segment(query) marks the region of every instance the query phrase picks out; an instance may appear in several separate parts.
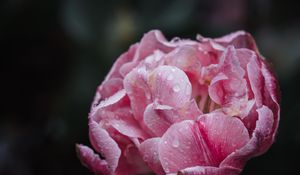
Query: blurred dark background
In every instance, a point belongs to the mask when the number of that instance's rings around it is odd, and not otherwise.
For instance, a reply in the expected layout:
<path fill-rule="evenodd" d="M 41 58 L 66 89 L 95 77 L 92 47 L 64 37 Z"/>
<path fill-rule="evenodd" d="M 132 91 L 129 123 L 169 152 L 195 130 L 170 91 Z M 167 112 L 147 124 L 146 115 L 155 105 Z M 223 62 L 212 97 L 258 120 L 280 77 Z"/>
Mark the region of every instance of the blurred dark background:
<path fill-rule="evenodd" d="M 160 29 L 170 39 L 175 36 L 194 39 L 197 33 L 211 37 L 217 37 L 239 29 L 244 29 L 253 34 L 262 53 L 272 65 L 279 78 L 282 95 L 282 106 L 281 121 L 277 141 L 267 153 L 249 161 L 242 175 L 287 174 L 297 174 L 300 152 L 300 92 L 300 9 L 294 0 L 226 0 L 167 0 L 163 1 L 157 0 L 57 0 L 5 0 L 0 2 L 0 33 L 1 81 L 0 156 L 0 175 L 34 175 L 93 174 L 80 164 L 75 152 L 75 143 L 84 143 L 89 145 L 88 137 L 87 116 L 95 90 L 109 70 L 114 60 L 132 44 L 138 41 L 144 33 L 151 29 Z"/>

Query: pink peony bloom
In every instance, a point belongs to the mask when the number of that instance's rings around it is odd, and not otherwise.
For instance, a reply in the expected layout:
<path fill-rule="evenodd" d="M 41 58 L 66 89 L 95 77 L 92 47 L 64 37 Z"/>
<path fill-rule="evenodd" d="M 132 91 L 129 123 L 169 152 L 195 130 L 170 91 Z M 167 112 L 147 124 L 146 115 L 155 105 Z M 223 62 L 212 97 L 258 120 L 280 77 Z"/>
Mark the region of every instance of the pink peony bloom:
<path fill-rule="evenodd" d="M 279 89 L 276 79 L 259 52 L 253 39 L 250 34 L 240 31 L 215 39 L 205 38 L 199 35 L 196 41 L 176 38 L 171 41 L 167 41 L 159 30 L 154 30 L 144 35 L 140 42 L 131 46 L 129 50 L 118 58 L 107 76 L 98 89 L 89 116 L 89 132 L 90 140 L 95 152 L 90 148 L 80 144 L 76 146 L 79 158 L 83 164 L 96 174 L 126 175 L 131 174 L 145 174 L 153 172 L 158 175 L 169 174 L 204 175 L 235 175 L 240 173 L 245 165 L 246 161 L 267 151 L 274 141 L 279 120 Z"/>

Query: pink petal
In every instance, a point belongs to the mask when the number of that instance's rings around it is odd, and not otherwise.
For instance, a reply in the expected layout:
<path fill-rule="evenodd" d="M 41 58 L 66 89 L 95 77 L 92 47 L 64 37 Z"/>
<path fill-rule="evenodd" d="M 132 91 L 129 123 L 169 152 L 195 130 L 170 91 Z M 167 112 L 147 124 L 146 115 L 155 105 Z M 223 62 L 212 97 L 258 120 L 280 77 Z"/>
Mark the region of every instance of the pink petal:
<path fill-rule="evenodd" d="M 119 71 L 122 76 L 124 77 L 131 71 L 136 67 L 137 67 L 140 62 L 136 61 L 134 62 L 130 62 L 126 63 L 121 66 Z"/>
<path fill-rule="evenodd" d="M 90 140 L 93 146 L 96 150 L 98 152 L 105 157 L 106 162 L 107 161 L 110 171 L 113 172 L 116 170 L 121 153 L 121 151 L 116 142 L 109 136 L 108 132 L 100 127 L 99 124 L 93 121 L 90 121 L 89 126 L 90 136 Z"/>
<path fill-rule="evenodd" d="M 162 33 L 158 30 L 153 30 L 145 34 L 144 35 L 137 50 L 137 52 L 134 58 L 134 61 L 142 60 L 146 57 L 153 53 L 156 50 L 160 50 L 166 53 L 170 51 L 171 51 L 174 46 L 169 43 L 165 38 Z"/>
<path fill-rule="evenodd" d="M 237 57 L 237 51 L 230 45 L 225 51 L 223 55 L 220 63 L 219 72 L 213 79 L 209 87 L 209 94 L 213 101 L 218 104 L 222 106 L 225 113 L 230 116 L 240 116 L 244 115 L 247 111 L 248 103 L 248 91 L 247 81 L 244 77 L 246 72 L 244 70 L 241 66 L 239 59 L 243 59 Z"/>
<path fill-rule="evenodd" d="M 80 144 L 76 144 L 76 150 L 79 158 L 82 164 L 88 168 L 93 172 L 97 174 L 101 174 L 101 173 L 105 174 L 109 174 L 109 169 L 106 161 L 101 159 L 99 156 L 100 155 L 95 154 L 93 150 L 86 146 Z"/>
<path fill-rule="evenodd" d="M 238 168 L 243 168 L 243 167 L 247 160 L 248 160 L 252 157 L 257 156 L 265 152 L 271 145 L 271 144 L 274 140 L 273 141 L 273 136 L 274 120 L 272 111 L 267 107 L 265 106 L 260 107 L 262 108 L 257 109 L 258 115 L 258 119 L 256 122 L 256 127 L 252 134 L 252 136 L 248 143 L 243 147 L 229 155 L 221 164 L 220 167 L 226 166 L 230 166 Z"/>
<path fill-rule="evenodd" d="M 139 46 L 139 44 L 135 44 L 131 46 L 128 51 L 124 53 L 116 60 L 111 69 L 106 77 L 104 81 L 106 81 L 112 78 L 122 78 L 123 76 L 121 75 L 119 69 L 120 71 L 121 66 L 125 64 L 126 63 L 133 61 L 134 56 Z"/>
<path fill-rule="evenodd" d="M 205 60 L 209 60 L 204 58 L 205 55 L 196 48 L 194 47 L 196 46 L 182 46 L 174 50 L 165 56 L 165 64 L 171 66 L 175 66 L 182 70 L 186 72 L 191 72 L 197 74 L 201 66 L 200 58 Z"/>
<path fill-rule="evenodd" d="M 219 163 L 231 153 L 245 145 L 249 140 L 249 136 L 248 131 L 242 122 L 238 118 L 234 117 L 227 116 L 222 113 L 208 113 L 210 114 L 203 115 L 199 118 L 197 122 L 199 126 L 199 130 L 204 138 L 210 149 L 211 153 L 216 161 Z"/>
<path fill-rule="evenodd" d="M 143 122 L 143 117 L 144 111 L 147 105 L 151 103 L 152 103 L 152 95 L 150 90 L 146 81 L 146 76 L 147 72 L 144 71 L 147 71 L 143 68 L 136 68 L 126 75 L 124 79 L 124 87 L 129 98 L 132 111 L 135 119 L 138 121 L 142 128 L 145 128 L 145 124 Z"/>
<path fill-rule="evenodd" d="M 260 70 L 260 66 L 256 59 L 256 58 L 252 59 L 251 59 L 249 63 L 247 65 L 247 72 L 251 89 L 254 95 L 255 101 L 258 108 L 260 108 L 262 105 L 262 93 L 261 95 L 263 83 L 263 78 Z"/>
<path fill-rule="evenodd" d="M 181 174 L 188 175 L 236 175 L 240 174 L 241 170 L 233 167 L 219 167 L 201 166 L 197 166 L 188 168 L 185 169 L 180 171 Z M 178 172 L 177 174 L 179 174 Z"/>
<path fill-rule="evenodd" d="M 267 105 L 273 112 L 274 118 L 274 124 L 275 122 L 273 129 L 274 130 L 273 135 L 273 139 L 275 137 L 279 122 L 280 116 L 280 108 L 279 104 L 280 98 L 280 91 L 277 80 L 276 81 L 275 75 L 271 73 L 270 69 L 263 61 L 262 64 L 262 74 L 264 78 L 265 82 L 264 80 L 265 87 L 264 85 L 264 101 L 263 103 Z"/>
<path fill-rule="evenodd" d="M 196 123 L 190 120 L 186 120 L 182 122 L 174 124 L 166 131 L 161 140 L 159 147 L 159 156 L 164 170 L 168 173 L 173 173 L 188 167 L 199 166 L 218 166 L 221 161 L 228 155 L 245 145 L 249 139 L 248 131 L 240 120 L 234 117 L 228 117 L 221 113 L 211 113 L 200 117 Z"/>
<path fill-rule="evenodd" d="M 160 142 L 160 138 L 150 138 L 152 139 L 148 139 L 141 144 L 139 148 L 140 152 L 143 157 L 144 160 L 153 171 L 158 175 L 164 175 L 165 173 L 162 167 L 158 154 L 158 147 Z"/>
<path fill-rule="evenodd" d="M 89 117 L 96 121 L 99 121 L 101 117 L 101 116 L 97 115 L 99 114 L 98 111 L 108 110 L 109 111 L 113 111 L 115 110 L 126 106 L 127 108 L 129 105 L 129 100 L 124 89 L 122 89 L 114 94 L 108 98 L 104 100 L 100 101 L 100 103 L 98 104 L 94 104 L 89 115 Z"/>
<path fill-rule="evenodd" d="M 133 144 L 130 144 L 126 145 L 122 152 L 124 152 L 123 153 L 120 159 L 118 167 L 116 171 L 116 174 L 119 175 L 126 175 L 143 174 L 147 174 L 151 171 L 143 160 L 137 147 L 136 148 Z"/>
<path fill-rule="evenodd" d="M 166 132 L 161 139 L 159 146 L 159 158 L 162 164 L 162 166 L 166 173 L 174 173 L 182 169 L 189 167 L 200 165 L 210 165 L 213 158 L 206 143 L 204 141 L 200 133 L 195 133 L 194 129 L 196 124 L 190 120 L 186 120 L 179 123 L 173 124 Z"/>
<path fill-rule="evenodd" d="M 229 78 L 223 73 L 219 73 L 218 75 L 213 78 L 210 85 L 208 90 L 210 98 L 216 103 L 219 104 L 223 104 L 225 100 L 225 93 L 226 93 L 223 87 L 223 80 L 227 80 Z"/>
<path fill-rule="evenodd" d="M 182 119 L 183 120 L 191 119 L 192 120 L 196 119 L 196 118 L 202 114 L 202 113 L 198 107 L 197 103 L 196 103 L 195 99 L 192 99 L 191 101 L 181 108 L 177 109 L 178 114 Z"/>
<path fill-rule="evenodd" d="M 239 31 L 226 35 L 220 38 L 212 39 L 216 42 L 224 46 L 225 47 L 231 45 L 232 45 L 236 48 L 245 48 L 256 51 L 258 54 L 258 50 L 255 42 L 252 36 L 248 33 L 244 31 Z"/>
<path fill-rule="evenodd" d="M 154 100 L 160 104 L 165 105 L 167 105 L 173 107 L 180 107 L 184 105 L 186 103 L 190 101 L 191 95 L 191 84 L 186 74 L 181 70 L 173 66 L 159 66 L 159 67 L 155 69 L 152 73 L 150 73 L 148 81 L 149 86 L 154 97 Z"/>
<path fill-rule="evenodd" d="M 159 115 L 157 111 L 154 108 L 153 104 L 149 104 L 145 110 L 144 115 L 144 122 L 148 129 L 156 136 L 162 136 L 169 127 L 171 124 L 170 122 L 165 119 L 163 115 Z"/>
<path fill-rule="evenodd" d="M 103 84 L 99 87 L 98 92 L 102 95 L 100 96 L 104 99 L 107 98 L 111 96 L 120 90 L 123 89 L 123 80 L 120 78 L 112 78 L 108 80 L 102 83 Z"/>
<path fill-rule="evenodd" d="M 119 115 L 117 116 L 121 118 L 113 119 L 109 120 L 108 123 L 110 123 L 112 126 L 114 128 L 119 132 L 124 135 L 130 138 L 136 138 L 145 139 L 149 137 L 147 133 L 146 133 L 142 130 L 137 122 L 133 117 L 132 115 Z"/>

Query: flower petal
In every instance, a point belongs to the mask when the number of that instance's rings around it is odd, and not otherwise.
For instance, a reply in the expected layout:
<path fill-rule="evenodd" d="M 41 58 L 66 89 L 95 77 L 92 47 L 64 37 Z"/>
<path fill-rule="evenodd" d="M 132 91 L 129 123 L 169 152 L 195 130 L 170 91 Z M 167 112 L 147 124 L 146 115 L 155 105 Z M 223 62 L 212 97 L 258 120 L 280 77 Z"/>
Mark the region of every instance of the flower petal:
<path fill-rule="evenodd" d="M 190 120 L 186 120 L 182 122 L 174 124 L 166 131 L 161 140 L 159 147 L 159 154 L 164 170 L 168 173 L 173 173 L 188 167 L 199 166 L 218 166 L 220 162 L 230 154 L 245 145 L 249 139 L 248 131 L 243 124 L 238 118 L 225 116 L 223 113 L 212 113 L 210 114 L 200 116 L 197 122 L 194 122 Z"/>
<path fill-rule="evenodd" d="M 229 155 L 221 164 L 220 167 L 226 166 L 230 166 L 238 168 L 243 168 L 244 164 L 248 160 L 252 157 L 257 156 L 263 153 L 270 147 L 272 142 L 274 141 L 272 133 L 273 135 L 274 120 L 272 111 L 267 107 L 263 105 L 261 108 L 257 109 L 258 115 L 258 119 L 256 122 L 256 127 L 252 134 L 252 136 L 248 143 L 245 146 Z"/>
<path fill-rule="evenodd" d="M 105 99 L 111 96 L 120 90 L 123 89 L 123 80 L 120 78 L 112 78 L 108 80 L 102 83 L 103 84 L 99 87 L 98 91 L 101 95 L 102 98 Z"/>
<path fill-rule="evenodd" d="M 103 114 L 98 112 L 101 111 L 113 111 L 117 109 L 119 109 L 123 107 L 128 107 L 130 103 L 129 102 L 128 98 L 124 89 L 122 89 L 114 94 L 108 98 L 104 100 L 100 101 L 100 103 L 98 104 L 94 104 L 94 105 L 91 109 L 91 111 L 88 117 L 97 122 L 99 122 L 102 117 L 98 114 Z"/>
<path fill-rule="evenodd" d="M 120 175 L 129 174 L 127 175 L 140 174 L 147 174 L 151 171 L 143 160 L 137 147 L 132 144 L 127 144 L 129 145 L 126 145 L 122 152 L 123 152 L 122 157 L 121 155 L 119 163 L 115 174 Z"/>
<path fill-rule="evenodd" d="M 262 88 L 264 84 L 262 75 L 260 69 L 260 67 L 258 61 L 254 58 L 255 59 L 251 59 L 249 63 L 247 65 L 247 72 L 251 89 L 253 93 L 257 107 L 260 108 L 262 105 Z"/>
<path fill-rule="evenodd" d="M 238 118 L 234 117 L 227 116 L 222 113 L 210 113 L 201 116 L 197 122 L 201 133 L 210 149 L 211 153 L 216 161 L 219 163 L 231 153 L 245 145 L 249 140 L 249 136 L 248 131 L 242 122 Z"/>
<path fill-rule="evenodd" d="M 121 151 L 116 142 L 109 136 L 108 132 L 100 127 L 99 124 L 93 121 L 90 121 L 89 126 L 90 136 L 90 140 L 93 146 L 96 150 L 98 152 L 105 157 L 106 162 L 107 161 L 110 171 L 113 172 L 116 170 L 121 153 Z"/>
<path fill-rule="evenodd" d="M 147 105 L 151 103 L 152 103 L 152 95 L 146 81 L 146 76 L 147 72 L 146 72 L 145 68 L 136 68 L 126 75 L 124 79 L 124 87 L 128 96 L 130 100 L 130 104 L 133 112 L 134 117 L 139 123 L 143 128 L 143 117 L 144 111 Z"/>
<path fill-rule="evenodd" d="M 213 41 L 214 41 L 226 47 L 230 45 L 232 45 L 236 48 L 245 48 L 256 51 L 258 54 L 258 50 L 255 42 L 252 36 L 248 33 L 244 31 L 239 31 L 226 35 L 220 38 L 213 39 Z"/>
<path fill-rule="evenodd" d="M 158 68 L 154 69 L 154 71 L 149 75 L 148 82 L 151 91 L 154 97 L 155 102 L 162 105 L 167 105 L 175 108 L 184 106 L 186 103 L 190 101 L 192 88 L 191 90 L 191 84 L 186 74 L 181 70 L 176 67 L 172 66 L 159 66 Z"/>
<path fill-rule="evenodd" d="M 159 157 L 161 161 L 162 165 L 166 173 L 174 173 L 182 169 L 189 167 L 200 165 L 210 165 L 213 158 L 210 153 L 209 148 L 205 142 L 201 134 L 195 131 L 195 122 L 191 120 L 186 120 L 179 123 L 176 123 L 171 126 L 162 137 L 159 146 Z"/>
<path fill-rule="evenodd" d="M 159 115 L 155 109 L 154 108 L 153 104 L 149 104 L 146 108 L 144 114 L 144 122 L 148 129 L 156 136 L 162 136 L 169 127 L 171 124 L 170 122 L 165 119 L 163 115 Z"/>
<path fill-rule="evenodd" d="M 222 84 L 223 80 L 227 80 L 229 78 L 223 73 L 219 73 L 218 75 L 213 78 L 209 87 L 208 90 L 210 98 L 216 103 L 219 104 L 219 105 L 224 103 L 225 99 L 225 92 Z"/>
<path fill-rule="evenodd" d="M 165 38 L 161 31 L 157 30 L 153 30 L 145 34 L 144 35 L 137 50 L 137 52 L 134 57 L 134 61 L 142 60 L 143 59 L 151 54 L 156 50 L 159 50 L 166 53 L 172 50 L 174 46 L 169 43 Z"/>
<path fill-rule="evenodd" d="M 104 81 L 106 81 L 112 78 L 120 78 L 124 77 L 120 74 L 120 68 L 126 63 L 133 61 L 135 53 L 136 53 L 139 46 L 138 42 L 137 44 L 132 45 L 127 52 L 123 53 L 115 62 L 112 67 L 105 79 Z"/>
<path fill-rule="evenodd" d="M 139 148 L 141 155 L 142 155 L 144 160 L 153 171 L 158 175 L 164 175 L 165 173 L 162 167 L 158 154 L 158 147 L 160 142 L 160 138 L 150 138 L 152 139 L 148 139 L 141 144 Z"/>
<path fill-rule="evenodd" d="M 187 168 L 186 169 L 179 171 L 180 172 L 176 174 L 191 175 L 236 175 L 240 174 L 241 171 L 242 170 L 231 167 L 219 167 L 201 166 L 197 166 L 193 167 Z"/>
<path fill-rule="evenodd" d="M 165 64 L 172 66 L 175 66 L 182 70 L 186 72 L 190 72 L 196 74 L 198 74 L 201 64 L 200 59 L 209 60 L 204 58 L 205 55 L 196 48 L 193 46 L 187 45 L 189 46 L 182 46 L 174 50 L 165 56 Z"/>
<path fill-rule="evenodd" d="M 88 168 L 93 172 L 99 174 L 109 174 L 109 171 L 108 166 L 106 160 L 102 160 L 99 156 L 100 155 L 95 154 L 93 150 L 90 148 L 84 145 L 78 144 L 76 144 L 76 148 L 77 154 L 82 164 Z"/>
<path fill-rule="evenodd" d="M 134 118 L 131 113 L 127 113 L 122 111 L 115 111 L 115 112 L 111 114 L 116 116 L 113 118 L 108 119 L 107 122 L 112 125 L 112 127 L 122 134 L 130 138 L 138 138 L 145 139 L 149 137 L 140 127 L 138 123 Z"/>

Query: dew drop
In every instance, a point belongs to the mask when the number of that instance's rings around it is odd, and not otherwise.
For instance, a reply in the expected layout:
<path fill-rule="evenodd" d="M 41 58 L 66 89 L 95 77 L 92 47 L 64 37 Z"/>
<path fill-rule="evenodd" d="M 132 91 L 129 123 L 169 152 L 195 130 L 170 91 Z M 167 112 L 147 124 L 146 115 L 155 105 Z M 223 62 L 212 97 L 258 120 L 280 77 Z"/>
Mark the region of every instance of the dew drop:
<path fill-rule="evenodd" d="M 167 77 L 168 82 L 169 81 L 174 79 L 174 76 L 171 74 L 170 73 Z"/>
<path fill-rule="evenodd" d="M 171 71 L 174 72 L 175 72 L 175 68 L 171 68 Z"/>
<path fill-rule="evenodd" d="M 151 94 L 149 93 L 145 93 L 146 98 L 149 100 L 151 99 Z"/>
<path fill-rule="evenodd" d="M 173 91 L 175 92 L 179 92 L 180 90 L 180 88 L 178 84 L 177 84 L 173 86 Z"/>
<path fill-rule="evenodd" d="M 164 144 L 168 144 L 168 142 L 166 141 L 164 141 Z"/>
<path fill-rule="evenodd" d="M 172 146 L 176 148 L 178 148 L 180 144 L 178 139 L 174 139 L 172 142 Z"/>

